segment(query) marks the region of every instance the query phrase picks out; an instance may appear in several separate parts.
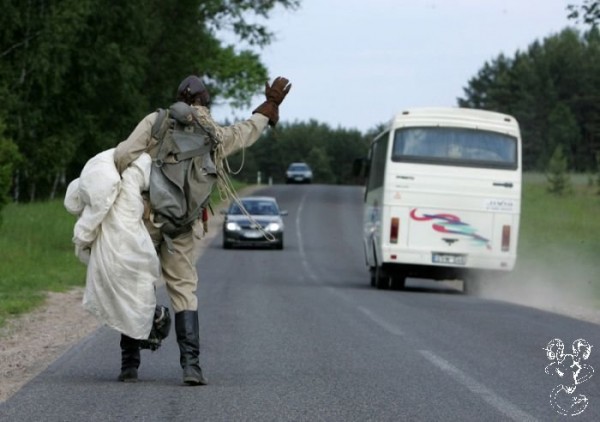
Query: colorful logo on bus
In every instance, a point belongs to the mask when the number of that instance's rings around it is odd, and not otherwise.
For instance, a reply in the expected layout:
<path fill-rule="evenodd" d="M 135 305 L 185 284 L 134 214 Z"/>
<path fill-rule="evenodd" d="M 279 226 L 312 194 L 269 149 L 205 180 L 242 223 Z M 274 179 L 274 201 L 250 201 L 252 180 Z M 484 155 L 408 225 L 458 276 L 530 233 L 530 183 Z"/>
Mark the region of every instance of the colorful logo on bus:
<path fill-rule="evenodd" d="M 491 249 L 488 239 L 477 234 L 477 230 L 468 224 L 469 223 L 462 222 L 458 216 L 451 214 L 444 213 L 436 214 L 424 214 L 421 216 L 417 216 L 417 209 L 413 209 L 410 214 L 411 218 L 416 221 L 433 221 L 432 227 L 436 232 L 454 234 L 469 237 L 477 246 L 484 246 L 488 249 Z"/>

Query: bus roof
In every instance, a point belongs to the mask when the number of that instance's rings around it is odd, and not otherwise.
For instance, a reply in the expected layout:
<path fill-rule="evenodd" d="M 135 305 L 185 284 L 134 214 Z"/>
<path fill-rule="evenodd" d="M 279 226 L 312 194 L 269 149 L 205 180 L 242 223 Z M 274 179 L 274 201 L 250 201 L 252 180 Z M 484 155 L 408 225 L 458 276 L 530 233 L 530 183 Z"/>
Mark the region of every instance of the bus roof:
<path fill-rule="evenodd" d="M 474 129 L 485 129 L 511 133 L 515 136 L 519 136 L 519 132 L 518 123 L 514 117 L 510 115 L 491 111 L 476 109 L 453 107 L 430 107 L 428 108 L 410 108 L 396 114 L 391 120 L 389 124 L 390 129 L 407 126 L 451 126 L 470 127 Z"/>

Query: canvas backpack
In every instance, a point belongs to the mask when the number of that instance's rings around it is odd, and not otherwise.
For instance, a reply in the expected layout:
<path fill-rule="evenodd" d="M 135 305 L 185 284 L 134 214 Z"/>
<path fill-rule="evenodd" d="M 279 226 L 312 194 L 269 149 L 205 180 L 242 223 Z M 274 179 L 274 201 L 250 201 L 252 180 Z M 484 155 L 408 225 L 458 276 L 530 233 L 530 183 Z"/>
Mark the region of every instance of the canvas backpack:
<path fill-rule="evenodd" d="M 161 231 L 166 238 L 173 238 L 190 230 L 194 223 L 205 214 L 212 190 L 217 180 L 217 171 L 213 159 L 213 148 L 215 144 L 205 131 L 193 118 L 193 108 L 184 102 L 176 102 L 167 109 L 159 109 L 156 121 L 152 128 L 152 137 L 158 140 L 157 153 L 153 159 L 150 176 L 149 195 L 151 207 L 154 213 L 154 221 L 161 224 Z"/>

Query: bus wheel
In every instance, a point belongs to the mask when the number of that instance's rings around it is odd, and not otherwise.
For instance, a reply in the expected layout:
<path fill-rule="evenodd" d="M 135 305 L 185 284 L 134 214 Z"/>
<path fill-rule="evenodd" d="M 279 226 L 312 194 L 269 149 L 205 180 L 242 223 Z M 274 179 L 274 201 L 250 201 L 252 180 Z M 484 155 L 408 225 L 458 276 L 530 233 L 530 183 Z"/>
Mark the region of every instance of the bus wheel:
<path fill-rule="evenodd" d="M 402 274 L 397 274 L 399 275 L 394 275 L 391 279 L 391 288 L 395 290 L 402 290 L 405 288 L 406 280 L 406 276 Z"/>
<path fill-rule="evenodd" d="M 391 277 L 383 270 L 381 266 L 376 266 L 375 269 L 375 285 L 378 289 L 383 290 L 389 289 L 391 285 Z"/>

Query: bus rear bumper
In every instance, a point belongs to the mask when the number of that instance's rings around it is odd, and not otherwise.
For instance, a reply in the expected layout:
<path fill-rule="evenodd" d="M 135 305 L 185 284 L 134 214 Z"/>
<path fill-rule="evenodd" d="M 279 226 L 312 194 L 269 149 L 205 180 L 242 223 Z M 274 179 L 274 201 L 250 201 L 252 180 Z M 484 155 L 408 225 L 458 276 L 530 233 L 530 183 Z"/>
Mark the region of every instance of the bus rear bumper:
<path fill-rule="evenodd" d="M 477 270 L 505 272 L 513 271 L 516 260 L 516 256 L 496 256 L 490 257 L 477 254 L 445 253 L 437 253 L 437 258 L 442 257 L 445 263 L 434 262 L 434 256 L 437 252 L 410 252 L 384 251 L 383 266 L 395 272 L 401 272 L 408 276 L 441 279 L 464 278 L 465 274 Z"/>

